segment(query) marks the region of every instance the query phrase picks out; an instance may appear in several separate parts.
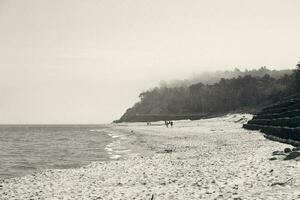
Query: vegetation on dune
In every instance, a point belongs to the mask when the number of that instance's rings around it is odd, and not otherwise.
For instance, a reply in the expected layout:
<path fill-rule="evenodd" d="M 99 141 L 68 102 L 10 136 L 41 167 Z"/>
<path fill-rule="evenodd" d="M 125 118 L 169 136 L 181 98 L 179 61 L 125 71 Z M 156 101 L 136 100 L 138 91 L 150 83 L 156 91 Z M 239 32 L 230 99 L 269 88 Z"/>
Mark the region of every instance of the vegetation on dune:
<path fill-rule="evenodd" d="M 299 93 L 300 85 L 300 62 L 297 66 L 297 68 L 291 76 L 286 92 L 292 95 L 282 98 L 274 104 L 272 104 L 266 107 L 260 112 L 255 115 L 250 121 L 243 125 L 244 128 L 251 130 L 259 130 L 263 133 L 266 138 L 277 141 L 290 144 L 296 146 L 300 146 L 300 91 Z"/>
<path fill-rule="evenodd" d="M 300 91 L 300 63 L 297 64 L 297 69 L 293 71 L 285 70 L 281 71 L 269 70 L 264 67 L 258 70 L 247 71 L 242 72 L 236 68 L 230 76 L 230 72 L 223 73 L 217 72 L 220 74 L 225 74 L 229 77 L 232 76 L 233 78 L 222 78 L 212 84 L 200 82 L 186 86 L 187 80 L 181 84 L 177 82 L 170 85 L 165 84 L 159 87 L 143 92 L 139 96 L 141 100 L 131 108 L 128 109 L 118 122 L 127 121 L 140 121 L 139 118 L 142 115 L 156 116 L 165 115 L 203 114 L 208 115 L 223 113 L 241 110 L 248 111 L 257 110 L 266 104 L 274 102 L 284 96 L 290 95 Z M 243 76 L 234 77 L 237 72 Z"/>

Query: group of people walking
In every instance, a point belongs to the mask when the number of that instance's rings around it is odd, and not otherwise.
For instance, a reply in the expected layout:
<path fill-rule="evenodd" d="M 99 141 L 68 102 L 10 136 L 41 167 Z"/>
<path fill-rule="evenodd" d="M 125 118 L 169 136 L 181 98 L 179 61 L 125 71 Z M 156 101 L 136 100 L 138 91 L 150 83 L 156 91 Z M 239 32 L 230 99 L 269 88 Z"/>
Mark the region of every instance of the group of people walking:
<path fill-rule="evenodd" d="M 173 121 L 165 121 L 165 124 L 168 129 L 169 125 L 171 126 L 169 127 L 173 127 Z"/>
<path fill-rule="evenodd" d="M 173 121 L 165 121 L 165 124 L 168 129 L 169 125 L 171 127 L 173 127 Z M 151 122 L 147 122 L 147 126 L 153 125 L 151 123 Z"/>

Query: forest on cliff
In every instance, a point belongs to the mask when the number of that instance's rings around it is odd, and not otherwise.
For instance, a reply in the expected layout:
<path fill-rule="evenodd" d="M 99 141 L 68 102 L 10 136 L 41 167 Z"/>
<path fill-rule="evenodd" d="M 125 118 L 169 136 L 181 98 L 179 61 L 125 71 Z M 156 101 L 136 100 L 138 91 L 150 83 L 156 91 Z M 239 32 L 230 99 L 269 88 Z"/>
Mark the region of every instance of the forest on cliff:
<path fill-rule="evenodd" d="M 174 81 L 169 84 L 165 83 L 158 87 L 143 92 L 139 95 L 140 99 L 133 107 L 128 109 L 122 117 L 115 122 L 122 122 L 145 121 L 146 118 L 141 119 L 141 116 L 152 116 L 151 120 L 162 120 L 159 116 L 186 115 L 197 114 L 210 115 L 241 111 L 248 112 L 253 112 L 257 111 L 266 105 L 275 102 L 284 96 L 290 95 L 300 91 L 300 63 L 298 63 L 295 70 L 270 70 L 264 67 L 257 70 L 243 71 L 238 70 L 212 73 L 204 73 L 197 77 L 189 80 L 179 81 Z"/>

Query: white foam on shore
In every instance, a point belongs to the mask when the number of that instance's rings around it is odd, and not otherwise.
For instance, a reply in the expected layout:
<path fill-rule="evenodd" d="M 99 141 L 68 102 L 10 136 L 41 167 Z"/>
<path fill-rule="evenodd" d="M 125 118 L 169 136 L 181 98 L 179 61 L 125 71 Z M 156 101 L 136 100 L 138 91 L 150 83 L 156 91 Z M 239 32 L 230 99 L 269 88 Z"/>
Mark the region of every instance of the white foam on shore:
<path fill-rule="evenodd" d="M 110 156 L 110 159 L 114 160 L 119 159 L 125 154 L 127 154 L 132 151 L 123 147 L 122 146 L 122 140 L 126 140 L 127 139 L 127 135 L 123 133 L 117 132 L 118 131 L 112 132 L 111 129 L 108 133 L 108 131 L 106 131 L 108 136 L 110 136 L 113 140 L 112 142 L 107 145 L 106 145 L 105 149 Z"/>
<path fill-rule="evenodd" d="M 115 154 L 117 155 L 114 155 L 110 156 L 110 159 L 115 159 L 113 160 L 121 158 L 121 155 Z"/>
<path fill-rule="evenodd" d="M 93 132 L 103 132 L 103 129 L 91 129 L 88 131 Z"/>
<path fill-rule="evenodd" d="M 123 154 L 121 153 L 128 153 L 132 151 L 130 149 L 126 149 L 124 150 L 115 150 L 114 152 Z"/>
<path fill-rule="evenodd" d="M 121 135 L 110 133 L 108 135 L 113 138 L 117 138 L 124 137 L 124 135 Z"/>
<path fill-rule="evenodd" d="M 111 148 L 107 146 L 106 148 L 105 146 L 105 150 L 108 152 L 114 151 L 111 149 L 113 148 Z"/>

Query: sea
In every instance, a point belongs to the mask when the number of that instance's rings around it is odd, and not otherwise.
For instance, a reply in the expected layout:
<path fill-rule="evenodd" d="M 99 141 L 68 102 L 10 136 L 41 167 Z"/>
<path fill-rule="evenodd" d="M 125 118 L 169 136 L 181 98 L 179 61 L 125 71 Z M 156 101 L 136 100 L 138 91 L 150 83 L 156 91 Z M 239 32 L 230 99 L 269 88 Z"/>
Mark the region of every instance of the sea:
<path fill-rule="evenodd" d="M 4 179 L 14 177 L 23 176 L 38 170 L 49 169 L 59 169 L 74 168 L 89 164 L 94 161 L 102 161 L 109 160 L 111 156 L 107 150 L 109 145 L 113 142 L 114 138 L 106 131 L 108 127 L 105 125 L 0 125 L 0 179 Z"/>

